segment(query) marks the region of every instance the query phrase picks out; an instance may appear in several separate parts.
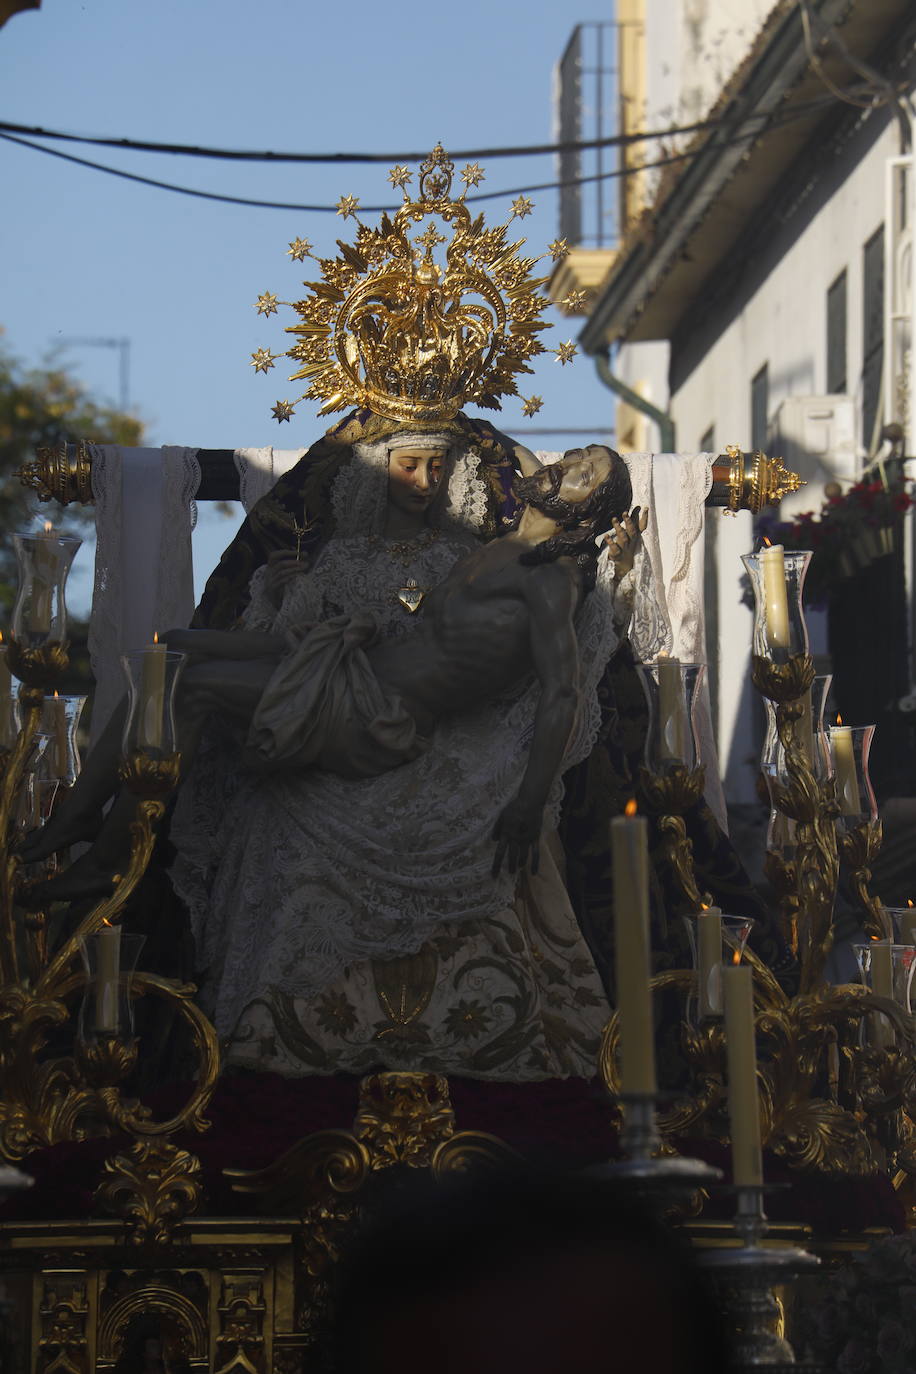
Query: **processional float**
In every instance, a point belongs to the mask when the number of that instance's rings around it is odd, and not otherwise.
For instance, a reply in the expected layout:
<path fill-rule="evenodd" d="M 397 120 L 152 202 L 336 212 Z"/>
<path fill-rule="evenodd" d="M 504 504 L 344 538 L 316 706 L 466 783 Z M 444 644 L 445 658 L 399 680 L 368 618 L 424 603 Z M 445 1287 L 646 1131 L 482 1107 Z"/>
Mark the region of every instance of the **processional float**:
<path fill-rule="evenodd" d="M 779 891 L 786 934 L 800 967 L 800 988 L 789 995 L 745 944 L 749 925 L 715 911 L 697 887 L 683 816 L 704 791 L 693 718 L 703 668 L 663 658 L 642 667 L 651 721 L 635 816 L 614 822 L 618 950 L 627 974 L 602 1048 L 601 1071 L 622 1119 L 622 1139 L 643 1184 L 680 1174 L 680 1185 L 711 1186 L 709 1171 L 664 1168 L 675 1138 L 692 1134 L 735 1146 L 736 1226 L 747 1251 L 756 1251 L 763 1229 L 761 1149 L 765 1144 L 800 1169 L 862 1174 L 881 1168 L 898 1183 L 911 1174 L 916 1074 L 908 993 L 914 946 L 868 889 L 868 868 L 881 838 L 867 772 L 868 731 L 825 730 L 800 602 L 807 556 L 772 549 L 746 558 L 756 597 L 753 682 L 768 703 L 770 727 L 762 767 L 772 799 L 770 870 Z M 16 536 L 21 585 L 0 669 L 0 844 L 0 1156 L 16 1164 L 37 1146 L 117 1135 L 96 1194 L 97 1206 L 122 1219 L 119 1245 L 145 1246 L 153 1268 L 185 1244 L 202 1202 L 199 1159 L 171 1139 L 181 1131 L 203 1131 L 220 1064 L 215 1031 L 194 1001 L 194 988 L 136 968 L 138 952 L 119 924 L 151 858 L 156 829 L 180 774 L 172 703 L 182 657 L 154 645 L 125 662 L 130 703 L 123 743 L 122 781 L 137 799 L 130 860 L 111 893 L 69 926 L 40 903 L 40 874 L 24 870 L 18 851 L 21 833 L 45 821 L 79 765 L 74 736 L 79 704 L 51 695 L 67 663 L 65 585 L 76 542 L 52 531 Z M 355 243 L 318 263 L 321 279 L 306 286 L 287 355 L 324 414 L 356 404 L 396 419 L 438 419 L 467 400 L 495 407 L 542 348 L 543 284 L 502 225 L 487 229 L 464 202 L 483 175 L 475 164 L 463 169 L 464 193 L 452 199 L 453 166 L 439 147 L 421 167 L 418 198 L 410 199 L 408 168 L 392 169 L 405 203 L 373 229 L 357 220 L 358 202 L 344 196 L 338 213 L 358 221 Z M 343 1231 L 353 1221 L 366 1180 L 397 1164 L 441 1174 L 510 1153 L 492 1136 L 456 1129 L 444 1078 L 399 1072 L 367 1078 L 354 1128 L 309 1137 L 260 1174 L 233 1173 L 236 1190 L 296 1214 L 282 1280 L 238 1259 L 236 1288 L 218 1269 L 220 1330 L 206 1337 L 204 1317 L 186 1319 L 192 1368 L 259 1369 L 298 1369 Z M 142 1047 L 133 1031 L 133 1004 L 143 996 L 163 999 L 176 1010 L 197 1058 L 194 1079 L 178 1112 L 158 1121 L 126 1091 Z M 650 977 L 643 816 L 655 818 L 667 860 L 693 910 L 694 967 Z M 52 1287 L 39 1313 L 42 1334 L 34 1369 L 49 1369 L 62 1350 L 73 1369 L 112 1368 L 124 1329 L 109 1314 L 106 1335 L 92 1334 L 91 1298 L 66 1300 Z M 841 860 L 853 868 L 870 942 L 861 952 L 862 986 L 832 987 L 823 980 Z M 797 484 L 778 461 L 732 449 L 712 468 L 716 503 L 756 512 Z M 673 1106 L 658 1109 L 652 1050 L 652 997 L 671 988 L 686 999 L 680 1038 L 687 1076 Z M 91 501 L 91 447 L 79 442 L 41 451 L 20 475 L 44 499 Z M 747 1357 L 772 1362 L 786 1353 L 768 1342 L 761 1317 Z M 257 1233 L 237 1223 L 248 1256 L 268 1244 L 266 1222 Z M 751 1306 L 773 1277 L 749 1259 Z M 250 360 L 258 372 L 270 372 L 280 355 L 259 347 Z M 276 314 L 280 300 L 268 291 L 256 302 L 260 316 Z M 312 256 L 310 243 L 298 238 L 289 247 L 295 263 Z M 532 209 L 523 195 L 513 203 L 509 224 Z M 295 404 L 285 399 L 273 407 L 278 421 L 289 420 Z M 576 351 L 570 342 L 554 351 L 564 365 Z M 555 262 L 567 249 L 559 240 L 547 252 Z M 531 395 L 523 411 L 535 414 L 542 400 Z"/>

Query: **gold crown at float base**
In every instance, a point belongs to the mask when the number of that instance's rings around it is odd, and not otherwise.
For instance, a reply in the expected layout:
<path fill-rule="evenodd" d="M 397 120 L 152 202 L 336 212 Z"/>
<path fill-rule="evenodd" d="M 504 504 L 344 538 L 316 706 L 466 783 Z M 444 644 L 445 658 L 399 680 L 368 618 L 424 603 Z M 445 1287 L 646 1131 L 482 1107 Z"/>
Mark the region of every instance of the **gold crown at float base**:
<path fill-rule="evenodd" d="M 518 395 L 516 374 L 531 373 L 530 359 L 546 351 L 538 336 L 549 324 L 541 318 L 549 302 L 541 290 L 549 278 L 533 276 L 535 265 L 549 256 L 555 262 L 568 252 L 565 241 L 555 240 L 540 259 L 521 256 L 526 239 L 509 242 L 508 226 L 531 213 L 534 203 L 519 194 L 505 224 L 487 228 L 482 214 L 473 218 L 464 200 L 484 176 L 478 164 L 470 163 L 459 172 L 465 189 L 453 199 L 454 165 L 439 144 L 420 166 L 415 200 L 407 189 L 414 174 L 399 164 L 388 173 L 392 186 L 403 191 L 404 202 L 392 217 L 383 211 L 377 228 L 361 223 L 357 198 L 342 196 L 336 210 L 344 219 L 355 218 L 358 228 L 352 245 L 338 239 L 339 257 L 316 258 L 307 239 L 295 239 L 287 253 L 295 262 L 311 257 L 321 269 L 321 280 L 305 283 L 307 297 L 291 304 L 299 319 L 285 330 L 297 340 L 284 354 L 298 365 L 289 380 L 308 382 L 300 398 L 320 401 L 320 415 L 357 406 L 398 422 L 428 425 L 447 423 L 468 403 L 499 409 L 501 396 Z M 256 371 L 268 372 L 281 355 L 261 347 L 250 356 Z M 278 313 L 279 298 L 266 291 L 254 305 L 260 315 Z M 296 403 L 278 400 L 272 411 L 278 421 L 290 419 Z M 553 350 L 564 365 L 577 353 L 571 341 Z M 540 396 L 524 399 L 524 413 L 531 415 L 541 408 Z M 426 220 L 424 232 L 413 232 Z"/>

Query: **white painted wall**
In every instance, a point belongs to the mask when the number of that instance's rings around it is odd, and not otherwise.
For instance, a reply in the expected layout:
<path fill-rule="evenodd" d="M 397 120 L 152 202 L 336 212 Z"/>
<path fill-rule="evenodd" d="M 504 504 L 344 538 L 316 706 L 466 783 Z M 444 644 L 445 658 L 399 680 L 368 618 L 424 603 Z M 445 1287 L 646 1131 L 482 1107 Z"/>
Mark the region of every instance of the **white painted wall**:
<path fill-rule="evenodd" d="M 787 397 L 820 395 L 826 391 L 826 293 L 844 267 L 847 272 L 847 376 L 858 416 L 863 355 L 863 246 L 883 221 L 885 162 L 898 151 L 897 130 L 892 124 L 858 162 L 851 162 L 849 175 L 794 242 L 775 247 L 772 270 L 738 316 L 724 326 L 717 340 L 671 398 L 671 410 L 678 426 L 678 448 L 691 448 L 713 422 L 720 451 L 728 442 L 749 449 L 751 433 L 751 379 L 765 363 L 769 370 L 769 413 L 771 421 Z M 750 517 L 732 522 L 715 515 L 721 522 L 718 534 L 719 660 L 720 701 L 718 742 L 727 798 L 736 802 L 753 800 L 756 767 L 746 761 L 753 750 L 752 699 L 746 687 L 751 627 L 750 612 L 740 604 L 740 554 L 750 549 Z M 823 491 L 807 488 L 803 507 L 817 510 Z"/>

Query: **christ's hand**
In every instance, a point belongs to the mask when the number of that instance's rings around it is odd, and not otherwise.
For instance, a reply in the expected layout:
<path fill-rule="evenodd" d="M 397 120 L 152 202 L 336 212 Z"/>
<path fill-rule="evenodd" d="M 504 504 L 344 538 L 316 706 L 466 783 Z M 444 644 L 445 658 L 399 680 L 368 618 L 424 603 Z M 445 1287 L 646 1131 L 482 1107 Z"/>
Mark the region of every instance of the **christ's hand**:
<path fill-rule="evenodd" d="M 636 506 L 630 515 L 613 520 L 612 530 L 605 535 L 605 542 L 615 566 L 615 575 L 618 580 L 625 576 L 632 568 L 642 535 L 648 525 L 648 511 Z"/>
<path fill-rule="evenodd" d="M 492 838 L 498 842 L 492 870 L 494 878 L 498 875 L 504 859 L 506 860 L 508 871 L 514 874 L 529 866 L 531 874 L 536 874 L 539 866 L 539 844 L 544 808 L 528 805 L 517 797 L 504 808 L 493 830 Z"/>

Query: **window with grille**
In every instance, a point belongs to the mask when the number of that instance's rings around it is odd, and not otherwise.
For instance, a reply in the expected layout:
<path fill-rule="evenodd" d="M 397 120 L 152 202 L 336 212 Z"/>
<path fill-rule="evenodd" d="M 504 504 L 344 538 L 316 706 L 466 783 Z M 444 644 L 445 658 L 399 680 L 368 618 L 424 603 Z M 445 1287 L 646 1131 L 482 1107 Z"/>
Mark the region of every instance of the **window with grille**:
<path fill-rule="evenodd" d="M 880 410 L 884 345 L 884 229 L 883 224 L 866 242 L 863 249 L 863 356 L 862 379 L 862 444 L 869 453 L 874 449 L 876 437 L 875 432 Z"/>
<path fill-rule="evenodd" d="M 828 289 L 826 304 L 826 388 L 828 395 L 845 393 L 848 389 L 847 376 L 847 273 L 845 268 Z"/>

